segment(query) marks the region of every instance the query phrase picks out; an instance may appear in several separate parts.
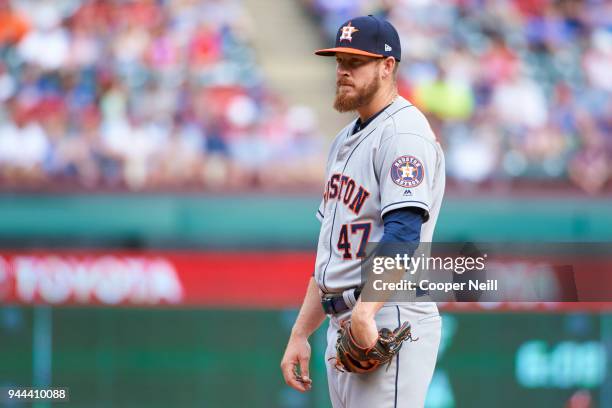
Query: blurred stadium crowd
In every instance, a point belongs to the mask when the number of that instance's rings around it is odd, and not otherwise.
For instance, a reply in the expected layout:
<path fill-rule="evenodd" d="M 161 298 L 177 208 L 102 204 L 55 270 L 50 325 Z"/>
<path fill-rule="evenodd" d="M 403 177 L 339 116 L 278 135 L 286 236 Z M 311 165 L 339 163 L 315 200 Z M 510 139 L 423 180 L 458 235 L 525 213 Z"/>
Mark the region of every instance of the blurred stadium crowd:
<path fill-rule="evenodd" d="M 518 179 L 522 180 L 563 182 L 569 179 L 588 192 L 597 192 L 606 187 L 612 172 L 612 22 L 612 3 L 604 0 L 382 0 L 377 10 L 371 10 L 371 2 L 347 0 L 330 2 L 325 0 L 303 0 L 322 25 L 322 29 L 328 40 L 335 37 L 337 27 L 352 16 L 367 13 L 381 15 L 389 19 L 399 31 L 402 43 L 403 59 L 399 75 L 401 93 L 428 113 L 445 145 L 448 175 L 461 184 Z"/>
<path fill-rule="evenodd" d="M 289 106 L 263 82 L 250 41 L 257 31 L 240 0 L 0 0 L 0 189 L 112 188 L 135 190 L 267 188 L 320 188 L 327 139 L 318 133 L 316 119 L 310 108 Z M 372 12 L 386 16 L 398 27 L 403 45 L 403 60 L 399 76 L 400 93 L 427 112 L 446 149 L 448 176 L 455 186 L 521 182 L 572 183 L 593 194 L 611 185 L 612 162 L 612 4 L 604 0 L 387 0 L 376 2 L 361 0 L 301 0 L 319 22 L 327 41 L 332 41 L 338 25 L 352 16 Z"/>
<path fill-rule="evenodd" d="M 293 186 L 321 179 L 322 138 L 316 135 L 316 124 L 312 111 L 304 107 L 291 107 L 266 87 L 249 44 L 252 24 L 240 1 L 222 0 L 175 0 L 153 1 L 95 0 L 0 0 L 0 185 L 6 189 L 75 188 L 154 189 L 276 187 L 288 182 Z"/>

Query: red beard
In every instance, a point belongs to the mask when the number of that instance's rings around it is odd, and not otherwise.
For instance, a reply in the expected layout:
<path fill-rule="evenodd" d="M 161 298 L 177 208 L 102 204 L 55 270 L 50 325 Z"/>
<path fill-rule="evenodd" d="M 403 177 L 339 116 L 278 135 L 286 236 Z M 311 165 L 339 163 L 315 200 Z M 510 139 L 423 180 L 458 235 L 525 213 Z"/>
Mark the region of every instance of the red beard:
<path fill-rule="evenodd" d="M 357 110 L 357 109 L 370 103 L 379 89 L 380 87 L 380 79 L 377 77 L 364 87 L 361 89 L 352 88 L 357 92 L 353 95 L 351 95 L 347 92 L 340 92 L 340 85 L 337 85 L 336 90 L 336 95 L 333 106 L 339 112 L 348 112 Z"/>

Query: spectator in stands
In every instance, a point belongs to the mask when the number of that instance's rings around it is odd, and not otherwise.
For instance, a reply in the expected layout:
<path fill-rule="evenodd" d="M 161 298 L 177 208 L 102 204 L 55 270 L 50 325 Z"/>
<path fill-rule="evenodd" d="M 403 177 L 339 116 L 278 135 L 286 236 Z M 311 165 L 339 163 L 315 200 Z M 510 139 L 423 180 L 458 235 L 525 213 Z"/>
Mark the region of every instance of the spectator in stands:
<path fill-rule="evenodd" d="M 378 10 L 363 9 L 363 4 L 356 2 L 353 6 L 362 8 L 356 14 L 379 13 L 390 19 L 398 29 L 404 44 L 403 54 L 408 63 L 401 67 L 399 75 L 400 92 L 427 112 L 447 148 L 449 179 L 462 180 L 462 185 L 519 178 L 523 180 L 570 180 L 589 193 L 595 193 L 609 186 L 611 132 L 610 128 L 612 81 L 612 30 L 603 15 L 609 15 L 609 3 L 598 0 L 577 1 L 573 0 L 556 1 L 506 0 L 491 2 L 474 1 L 384 0 Z M 319 17 L 324 35 L 335 37 L 335 31 L 330 32 L 324 22 L 336 15 L 337 10 L 322 7 L 316 1 L 305 1 L 313 13 Z"/>
<path fill-rule="evenodd" d="M 189 1 L 181 0 L 130 2 L 93 0 L 49 2 L 0 0 L 0 101 L 12 101 L 0 113 L 0 188 L 59 186 L 126 188 L 133 190 L 179 188 L 258 188 L 271 182 L 277 150 L 299 148 L 305 139 L 316 137 L 316 129 L 298 139 L 270 137 L 271 122 L 284 119 L 264 114 L 274 110 L 248 45 L 250 24 L 240 1 Z M 312 160 L 322 160 L 322 150 L 306 149 L 301 154 Z M 319 173 L 303 172 L 310 184 L 319 184 Z M 303 165 L 296 160 L 293 164 L 282 163 L 283 171 Z"/>

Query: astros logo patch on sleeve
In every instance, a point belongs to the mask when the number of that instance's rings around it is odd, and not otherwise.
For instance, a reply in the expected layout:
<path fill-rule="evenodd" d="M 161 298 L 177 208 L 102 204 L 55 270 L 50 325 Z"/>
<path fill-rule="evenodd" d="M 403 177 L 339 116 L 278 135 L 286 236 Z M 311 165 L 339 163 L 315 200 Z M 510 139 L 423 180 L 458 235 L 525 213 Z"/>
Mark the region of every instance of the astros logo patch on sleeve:
<path fill-rule="evenodd" d="M 391 169 L 390 175 L 394 183 L 402 187 L 416 187 L 423 181 L 424 175 L 424 167 L 420 160 L 412 156 L 402 156 L 393 161 Z"/>

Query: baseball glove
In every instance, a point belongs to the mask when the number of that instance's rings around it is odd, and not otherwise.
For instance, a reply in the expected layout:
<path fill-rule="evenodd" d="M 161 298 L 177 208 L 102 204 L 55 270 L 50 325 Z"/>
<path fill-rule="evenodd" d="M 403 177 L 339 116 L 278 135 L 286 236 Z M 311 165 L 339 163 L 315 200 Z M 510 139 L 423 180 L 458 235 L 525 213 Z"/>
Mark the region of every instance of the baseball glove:
<path fill-rule="evenodd" d="M 363 373 L 374 371 L 380 366 L 386 364 L 390 364 L 393 358 L 400 349 L 405 340 L 415 341 L 419 339 L 412 339 L 410 323 L 406 321 L 398 328 L 393 331 L 383 327 L 379 332 L 379 336 L 375 344 L 369 348 L 363 348 L 356 343 L 351 333 L 350 326 L 350 319 L 342 323 L 338 333 L 336 348 L 335 367 L 342 372 Z"/>

